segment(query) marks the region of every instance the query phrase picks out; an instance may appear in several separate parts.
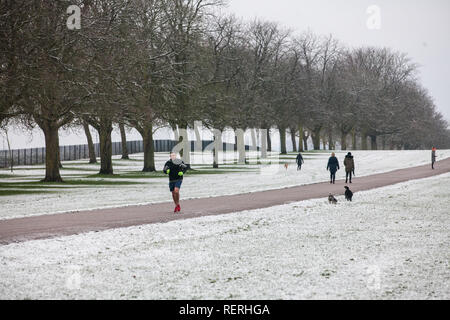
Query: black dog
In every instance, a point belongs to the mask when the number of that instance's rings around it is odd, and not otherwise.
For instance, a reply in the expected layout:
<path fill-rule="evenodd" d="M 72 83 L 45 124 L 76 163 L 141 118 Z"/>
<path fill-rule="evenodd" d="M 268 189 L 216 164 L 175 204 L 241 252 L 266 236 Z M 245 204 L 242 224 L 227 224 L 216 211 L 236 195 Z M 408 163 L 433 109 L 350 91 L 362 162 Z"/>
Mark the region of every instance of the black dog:
<path fill-rule="evenodd" d="M 336 205 L 338 201 L 337 200 L 332 194 L 329 194 L 328 200 L 330 204 L 334 204 Z"/>
<path fill-rule="evenodd" d="M 348 186 L 345 186 L 346 191 L 345 192 L 345 197 L 347 201 L 352 201 L 353 193 L 349 188 Z"/>

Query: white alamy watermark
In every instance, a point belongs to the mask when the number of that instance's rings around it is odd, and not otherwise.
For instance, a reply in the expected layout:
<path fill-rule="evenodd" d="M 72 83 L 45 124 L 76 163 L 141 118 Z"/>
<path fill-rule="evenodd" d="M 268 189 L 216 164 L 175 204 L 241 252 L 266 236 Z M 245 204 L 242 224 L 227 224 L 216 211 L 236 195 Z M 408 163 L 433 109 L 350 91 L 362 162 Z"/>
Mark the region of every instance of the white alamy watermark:
<path fill-rule="evenodd" d="M 377 5 L 371 5 L 366 9 L 366 14 L 369 15 L 366 22 L 366 25 L 369 30 L 380 30 L 381 28 L 382 21 L 381 14 L 381 8 Z"/>
<path fill-rule="evenodd" d="M 66 272 L 66 276 L 65 285 L 67 289 L 72 290 L 80 290 L 82 282 L 81 267 L 76 265 L 72 265 L 67 267 Z"/>
<path fill-rule="evenodd" d="M 377 291 L 381 289 L 381 271 L 379 267 L 377 266 L 371 266 L 367 268 L 366 273 L 367 278 L 366 279 L 366 284 L 367 288 L 371 291 Z"/>
<path fill-rule="evenodd" d="M 279 152 L 269 154 L 267 141 L 268 129 L 261 129 L 251 128 L 246 130 L 240 129 L 234 130 L 234 143 L 224 143 L 223 137 L 228 135 L 218 129 L 208 129 L 213 141 L 205 146 L 201 134 L 203 132 L 203 125 L 201 121 L 195 121 L 193 131 L 195 136 L 193 140 L 189 140 L 189 133 L 187 129 L 178 127 L 175 139 L 182 137 L 182 141 L 176 144 L 172 149 L 173 152 L 182 154 L 182 159 L 185 163 L 206 164 L 210 164 L 213 162 L 218 165 L 228 164 L 232 163 L 239 164 L 259 165 L 261 175 L 275 175 L 288 169 L 280 163 Z M 247 135 L 247 145 L 245 142 Z"/>
<path fill-rule="evenodd" d="M 77 30 L 81 29 L 81 11 L 79 6 L 75 5 L 70 5 L 67 9 L 66 11 L 69 16 L 67 19 L 66 24 L 68 29 L 71 30 Z"/>

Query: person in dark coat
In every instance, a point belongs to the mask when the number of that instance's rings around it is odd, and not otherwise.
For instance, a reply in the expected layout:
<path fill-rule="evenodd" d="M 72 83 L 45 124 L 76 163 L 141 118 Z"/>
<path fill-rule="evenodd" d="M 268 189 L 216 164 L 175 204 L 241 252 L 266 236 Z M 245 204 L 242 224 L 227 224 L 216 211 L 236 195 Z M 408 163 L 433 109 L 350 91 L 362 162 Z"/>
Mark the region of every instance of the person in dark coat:
<path fill-rule="evenodd" d="M 350 151 L 346 156 L 344 160 L 344 164 L 346 173 L 346 183 L 352 183 L 352 172 L 354 176 L 355 167 L 354 162 L 354 158 L 351 153 Z"/>
<path fill-rule="evenodd" d="M 327 170 L 331 171 L 330 172 L 330 183 L 334 184 L 335 182 L 336 171 L 340 169 L 339 164 L 339 162 L 334 152 L 333 152 L 331 156 L 328 161 Z"/>
<path fill-rule="evenodd" d="M 180 200 L 180 191 L 183 180 L 184 173 L 186 173 L 188 167 L 181 159 L 177 159 L 177 153 L 171 152 L 170 156 L 170 160 L 164 165 L 163 172 L 169 176 L 169 188 L 172 193 L 173 200 L 176 206 L 174 212 L 176 213 L 181 211 Z"/>
<path fill-rule="evenodd" d="M 436 161 L 437 156 L 436 153 L 437 150 L 434 146 L 432 149 L 432 168 L 434 171 L 434 165 Z"/>
<path fill-rule="evenodd" d="M 302 157 L 301 153 L 298 153 L 298 154 L 296 158 L 296 162 L 298 167 L 297 168 L 298 171 L 300 171 L 303 163 L 304 163 L 303 157 Z"/>

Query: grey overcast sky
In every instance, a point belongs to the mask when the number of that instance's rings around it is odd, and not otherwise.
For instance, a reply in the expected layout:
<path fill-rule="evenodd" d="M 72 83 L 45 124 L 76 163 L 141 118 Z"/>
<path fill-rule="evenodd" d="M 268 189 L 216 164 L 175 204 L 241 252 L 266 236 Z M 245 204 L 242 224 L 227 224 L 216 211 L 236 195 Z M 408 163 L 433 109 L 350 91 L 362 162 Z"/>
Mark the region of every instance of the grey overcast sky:
<path fill-rule="evenodd" d="M 365 45 L 372 45 L 390 47 L 395 50 L 407 53 L 413 61 L 420 65 L 420 78 L 423 86 L 427 88 L 434 99 L 438 109 L 450 122 L 450 92 L 449 88 L 450 64 L 450 0 L 381 0 L 377 1 L 357 0 L 229 0 L 226 12 L 234 13 L 238 17 L 248 20 L 258 17 L 277 22 L 288 28 L 300 32 L 309 29 L 318 34 L 332 34 L 344 44 L 353 47 Z M 380 28 L 376 29 L 367 27 L 368 18 L 374 17 L 374 12 L 367 13 L 368 8 L 374 5 L 380 9 Z"/>

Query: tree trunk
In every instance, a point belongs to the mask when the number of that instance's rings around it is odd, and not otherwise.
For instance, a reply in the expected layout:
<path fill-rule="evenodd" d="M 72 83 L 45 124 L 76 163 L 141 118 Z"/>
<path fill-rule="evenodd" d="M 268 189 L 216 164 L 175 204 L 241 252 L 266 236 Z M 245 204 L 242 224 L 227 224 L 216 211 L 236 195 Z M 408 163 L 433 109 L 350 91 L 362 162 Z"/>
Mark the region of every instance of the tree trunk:
<path fill-rule="evenodd" d="M 365 130 L 364 129 L 361 133 L 361 149 L 364 150 L 368 150 L 368 145 L 367 140 L 368 136 Z"/>
<path fill-rule="evenodd" d="M 321 149 L 320 144 L 321 140 L 320 131 L 321 133 L 321 128 L 317 128 L 312 131 L 312 138 L 313 142 L 314 150 L 319 150 Z"/>
<path fill-rule="evenodd" d="M 286 143 L 286 128 L 283 126 L 278 126 L 279 130 L 280 140 L 280 153 L 283 154 L 287 154 Z"/>
<path fill-rule="evenodd" d="M 175 125 L 171 127 L 173 128 L 172 129 L 174 133 L 174 141 L 180 141 L 179 133 L 178 129 L 176 125 Z"/>
<path fill-rule="evenodd" d="M 46 152 L 46 173 L 45 177 L 41 182 L 62 182 L 62 179 L 60 175 L 59 158 L 59 146 L 58 129 L 56 125 L 48 124 L 40 128 L 44 131 L 45 138 Z"/>
<path fill-rule="evenodd" d="M 341 150 L 343 151 L 347 150 L 347 137 L 348 133 L 342 132 L 341 133 Z"/>
<path fill-rule="evenodd" d="M 236 140 L 236 145 L 238 153 L 238 163 L 241 164 L 245 164 L 246 162 L 246 152 L 245 148 L 244 131 L 243 129 L 237 129 L 235 130 Z"/>
<path fill-rule="evenodd" d="M 213 161 L 213 168 L 218 169 L 219 167 L 219 160 L 220 152 L 222 152 L 223 146 L 222 135 L 222 131 L 217 129 L 215 129 L 214 132 L 214 138 Z"/>
<path fill-rule="evenodd" d="M 141 133 L 143 140 L 144 163 L 143 172 L 154 172 L 156 171 L 155 160 L 155 152 L 153 136 L 153 128 L 152 124 L 149 124 L 144 127 L 142 132 Z"/>
<path fill-rule="evenodd" d="M 11 173 L 13 173 L 13 169 L 14 165 L 13 160 L 13 154 L 11 149 L 10 140 L 8 134 L 8 132 L 6 126 L 4 129 L 6 137 L 7 144 L 9 153 L 10 169 Z"/>
<path fill-rule="evenodd" d="M 88 146 L 90 162 L 88 163 L 93 164 L 97 163 L 95 151 L 95 149 L 91 133 L 89 128 L 89 124 L 85 121 L 83 121 L 83 126 L 87 140 Z"/>
<path fill-rule="evenodd" d="M 271 137 L 270 134 L 270 128 L 268 128 L 267 131 L 267 151 L 270 152 L 272 151 Z"/>
<path fill-rule="evenodd" d="M 382 136 L 382 150 L 386 150 L 386 136 Z"/>
<path fill-rule="evenodd" d="M 112 156 L 112 141 L 111 137 L 112 129 L 112 123 L 113 122 L 109 121 L 101 124 L 99 129 L 100 149 L 100 155 L 101 165 L 99 174 L 108 175 L 113 175 Z"/>
<path fill-rule="evenodd" d="M 327 145 L 327 140 L 326 136 L 323 136 L 321 137 L 322 141 L 323 150 L 325 150 Z"/>
<path fill-rule="evenodd" d="M 127 141 L 125 127 L 123 122 L 119 122 L 119 127 L 121 136 L 122 152 L 122 159 L 129 159 L 129 156 L 127 146 Z"/>
<path fill-rule="evenodd" d="M 391 150 L 395 150 L 395 145 L 393 141 L 391 140 L 389 144 L 389 149 Z"/>
<path fill-rule="evenodd" d="M 203 146 L 201 134 L 199 128 L 202 124 L 203 123 L 199 121 L 195 121 L 194 126 L 195 139 L 194 144 L 194 152 L 199 152 L 200 154 L 203 150 Z M 195 153 L 194 156 L 195 158 Z"/>
<path fill-rule="evenodd" d="M 370 135 L 371 143 L 371 149 L 374 150 L 378 150 L 377 141 L 377 136 L 373 135 Z"/>
<path fill-rule="evenodd" d="M 190 163 L 191 161 L 190 157 L 191 149 L 191 144 L 189 140 L 188 129 L 188 128 L 187 124 L 179 128 L 179 142 L 182 142 L 183 147 L 181 151 L 180 150 L 180 155 L 183 161 L 190 170 L 191 167 Z"/>
<path fill-rule="evenodd" d="M 58 165 L 59 169 L 62 169 L 63 167 L 61 160 L 60 146 L 59 141 L 59 135 L 57 135 L 57 142 L 58 146 L 57 150 L 58 158 Z"/>
<path fill-rule="evenodd" d="M 304 151 L 308 151 L 309 147 L 308 149 L 308 143 L 309 135 L 305 135 L 303 132 L 303 138 L 302 136 L 304 147 Z"/>
<path fill-rule="evenodd" d="M 252 152 L 257 152 L 258 150 L 258 144 L 256 130 L 257 129 L 253 128 L 250 130 L 251 138 L 251 146 L 249 146 L 249 150 Z"/>
<path fill-rule="evenodd" d="M 298 148 L 299 152 L 303 152 L 304 151 L 303 142 L 303 127 L 300 123 L 298 127 L 299 135 L 299 143 Z"/>
<path fill-rule="evenodd" d="M 357 145 L 356 136 L 356 128 L 353 128 L 352 131 L 352 150 L 357 150 L 357 146 L 356 143 Z"/>
<path fill-rule="evenodd" d="M 329 150 L 335 150 L 335 144 L 333 138 L 333 133 L 331 129 L 328 132 L 328 136 Z"/>
<path fill-rule="evenodd" d="M 296 134 L 296 129 L 292 128 L 290 128 L 290 132 L 293 149 L 293 152 L 297 152 Z"/>
<path fill-rule="evenodd" d="M 261 145 L 261 158 L 263 159 L 267 158 L 267 132 L 266 134 L 267 129 L 262 129 L 261 131 L 260 129 Z"/>

